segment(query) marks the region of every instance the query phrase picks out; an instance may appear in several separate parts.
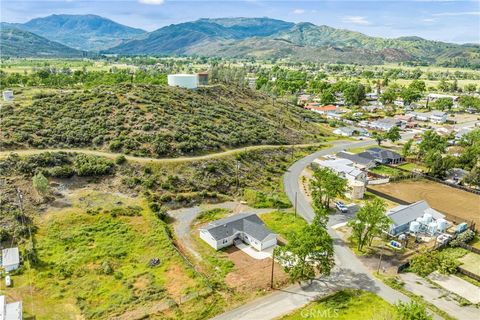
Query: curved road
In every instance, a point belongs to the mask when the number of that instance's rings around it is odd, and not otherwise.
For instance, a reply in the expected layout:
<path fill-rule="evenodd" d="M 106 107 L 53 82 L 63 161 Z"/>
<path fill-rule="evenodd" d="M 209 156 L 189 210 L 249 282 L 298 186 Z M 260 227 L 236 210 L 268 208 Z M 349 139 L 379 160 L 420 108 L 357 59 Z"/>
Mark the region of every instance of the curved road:
<path fill-rule="evenodd" d="M 240 319 L 244 320 L 275 319 L 295 310 L 318 298 L 343 288 L 356 288 L 370 291 L 378 295 L 387 301 L 393 304 L 399 301 L 410 301 L 408 297 L 401 293 L 394 290 L 373 276 L 370 272 L 345 244 L 330 226 L 346 221 L 350 217 L 343 214 L 335 214 L 330 216 L 328 227 L 328 231 L 334 242 L 334 246 L 336 265 L 330 276 L 316 279 L 311 285 L 303 286 L 296 284 L 284 289 L 278 290 L 266 296 L 254 300 L 240 307 L 224 313 L 214 318 L 216 320 L 227 320 Z M 345 149 L 375 145 L 376 141 L 368 140 L 357 142 L 341 142 L 332 147 L 319 151 L 299 160 L 292 165 L 284 176 L 284 189 L 291 202 L 295 203 L 295 195 L 297 195 L 297 212 L 301 215 L 310 223 L 315 215 L 312 207 L 301 191 L 299 178 L 303 170 L 315 159 L 321 156 L 338 152 Z M 402 136 L 407 139 L 413 137 L 413 132 Z M 441 319 L 438 315 L 433 315 L 435 319 Z"/>

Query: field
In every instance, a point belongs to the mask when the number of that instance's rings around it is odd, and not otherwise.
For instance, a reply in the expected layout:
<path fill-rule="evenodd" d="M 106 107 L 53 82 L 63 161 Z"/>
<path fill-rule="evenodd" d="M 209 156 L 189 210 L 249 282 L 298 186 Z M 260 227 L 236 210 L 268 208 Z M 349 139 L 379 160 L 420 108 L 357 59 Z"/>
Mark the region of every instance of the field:
<path fill-rule="evenodd" d="M 480 199 L 478 195 L 433 182 L 424 180 L 395 182 L 383 185 L 371 186 L 371 188 L 397 198 L 410 202 L 415 202 L 421 200 L 426 200 L 430 206 L 448 215 L 452 215 L 460 218 L 463 220 L 456 223 L 473 221 L 480 226 L 480 206 L 478 206 Z M 452 218 L 447 216 L 447 220 Z"/>
<path fill-rule="evenodd" d="M 71 196 L 71 207 L 51 210 L 37 219 L 38 230 L 35 236 L 36 256 L 30 269 L 25 261 L 24 271 L 12 277 L 14 286 L 6 290 L 6 295 L 14 300 L 23 300 L 25 316 L 35 315 L 36 319 L 101 319 L 118 317 L 118 319 L 139 318 L 147 314 L 156 314 L 194 293 L 201 294 L 210 292 L 203 280 L 181 259 L 168 238 L 165 223 L 158 219 L 141 200 L 120 195 L 81 191 Z M 160 258 L 160 264 L 150 268 L 149 261 L 153 258 Z M 180 306 L 176 316 L 190 318 L 193 316 L 184 314 Z"/>
<path fill-rule="evenodd" d="M 278 234 L 286 240 L 290 238 L 290 233 L 296 233 L 300 232 L 303 227 L 306 226 L 306 221 L 301 217 L 299 215 L 295 216 L 293 211 L 288 211 L 286 212 L 282 211 L 274 211 L 274 212 L 263 214 L 259 216 L 263 221 L 269 229 Z"/>
<path fill-rule="evenodd" d="M 325 320 L 329 319 L 346 320 L 388 319 L 394 318 L 395 312 L 393 306 L 384 300 L 372 293 L 363 291 L 345 290 L 311 303 L 307 306 L 288 315 L 281 318 L 283 320 L 295 320 L 308 319 Z"/>
<path fill-rule="evenodd" d="M 466 270 L 480 276 L 480 255 L 472 252 L 470 252 L 458 260 L 462 263 L 461 267 Z"/>

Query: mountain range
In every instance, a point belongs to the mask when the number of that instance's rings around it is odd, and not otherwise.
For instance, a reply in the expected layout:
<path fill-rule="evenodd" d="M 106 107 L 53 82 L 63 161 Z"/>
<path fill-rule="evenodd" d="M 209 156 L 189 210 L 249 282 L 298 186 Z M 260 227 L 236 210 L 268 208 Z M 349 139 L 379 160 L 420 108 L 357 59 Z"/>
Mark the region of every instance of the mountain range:
<path fill-rule="evenodd" d="M 338 29 L 323 25 L 319 26 L 309 23 L 294 23 L 268 18 L 236 18 L 200 19 L 195 21 L 169 25 L 148 33 L 142 30 L 128 27 L 95 15 L 76 16 L 68 15 L 53 15 L 48 17 L 35 19 L 23 24 L 7 24 L 11 28 L 15 28 L 34 33 L 47 39 L 82 50 L 125 55 L 193 55 L 231 57 L 284 58 L 302 61 L 344 63 L 377 64 L 388 62 L 402 62 L 409 61 L 426 64 L 436 64 L 452 66 L 480 67 L 480 44 L 455 44 L 428 40 L 413 36 L 390 39 L 369 36 L 358 32 L 342 29 Z"/>

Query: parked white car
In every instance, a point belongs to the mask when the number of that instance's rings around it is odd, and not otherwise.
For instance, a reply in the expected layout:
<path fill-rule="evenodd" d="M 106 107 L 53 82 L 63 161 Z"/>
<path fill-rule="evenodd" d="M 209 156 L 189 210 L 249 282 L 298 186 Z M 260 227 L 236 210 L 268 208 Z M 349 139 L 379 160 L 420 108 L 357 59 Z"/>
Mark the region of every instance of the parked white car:
<path fill-rule="evenodd" d="M 344 203 L 340 201 L 336 201 L 335 204 L 336 209 L 343 213 L 348 213 L 348 208 Z"/>

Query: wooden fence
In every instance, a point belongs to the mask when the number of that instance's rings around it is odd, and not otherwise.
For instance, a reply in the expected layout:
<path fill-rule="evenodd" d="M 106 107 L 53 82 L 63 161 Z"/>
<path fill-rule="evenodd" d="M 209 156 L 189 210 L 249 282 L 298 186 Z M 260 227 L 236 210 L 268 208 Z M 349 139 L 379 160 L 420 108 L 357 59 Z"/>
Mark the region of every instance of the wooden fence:
<path fill-rule="evenodd" d="M 458 272 L 463 274 L 475 280 L 480 281 L 480 276 L 476 274 L 464 269 L 460 267 L 458 267 L 457 270 Z"/>
<path fill-rule="evenodd" d="M 458 246 L 459 246 L 474 253 L 479 254 L 480 254 L 480 249 L 477 248 L 464 243 L 459 243 Z"/>

